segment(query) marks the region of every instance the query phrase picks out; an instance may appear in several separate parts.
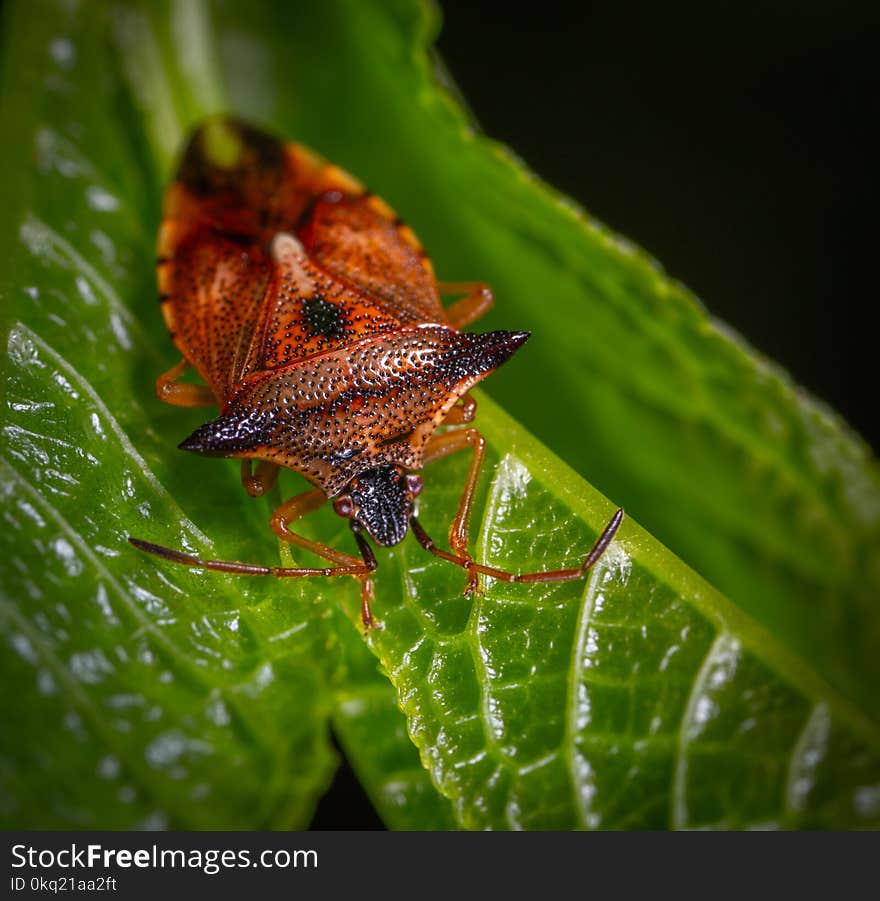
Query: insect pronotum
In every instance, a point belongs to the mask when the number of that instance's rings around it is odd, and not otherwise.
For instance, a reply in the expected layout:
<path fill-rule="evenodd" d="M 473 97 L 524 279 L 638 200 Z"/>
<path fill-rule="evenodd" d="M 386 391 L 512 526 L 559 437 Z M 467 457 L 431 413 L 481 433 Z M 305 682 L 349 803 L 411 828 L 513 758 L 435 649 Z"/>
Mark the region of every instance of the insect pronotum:
<path fill-rule="evenodd" d="M 284 577 L 353 576 L 360 580 L 364 627 L 371 627 L 375 557 L 367 536 L 380 546 L 395 546 L 411 530 L 424 550 L 467 571 L 466 593 L 477 590 L 480 574 L 510 582 L 548 582 L 581 579 L 613 540 L 623 515 L 618 509 L 580 565 L 549 571 L 516 574 L 476 562 L 468 551 L 471 508 L 486 448 L 483 436 L 472 426 L 477 404 L 468 391 L 522 346 L 529 333 L 506 331 L 474 334 L 461 331 L 490 309 L 494 295 L 484 283 L 438 283 L 431 263 L 414 234 L 385 203 L 348 174 L 297 143 L 286 144 L 241 121 L 226 118 L 209 121 L 193 134 L 184 152 L 178 175 L 167 191 L 158 239 L 157 274 L 163 316 L 182 360 L 156 380 L 160 399 L 178 406 L 219 406 L 221 415 L 197 429 L 179 447 L 203 455 L 242 458 L 242 483 L 252 497 L 271 489 L 282 466 L 303 474 L 315 487 L 280 504 L 269 522 L 278 537 L 329 562 L 325 568 L 265 566 L 202 558 L 130 537 L 138 549 L 177 563 L 234 574 Z M 450 551 L 437 546 L 414 515 L 414 499 L 424 488 L 419 472 L 430 463 L 467 448 L 472 461 L 449 533 Z M 330 499 L 337 514 L 348 519 L 360 555 L 353 555 L 296 534 L 291 525 Z M 192 366 L 205 384 L 182 382 L 179 378 Z M 458 295 L 460 299 L 443 308 L 440 295 Z M 438 432 L 439 426 L 466 426 Z"/>

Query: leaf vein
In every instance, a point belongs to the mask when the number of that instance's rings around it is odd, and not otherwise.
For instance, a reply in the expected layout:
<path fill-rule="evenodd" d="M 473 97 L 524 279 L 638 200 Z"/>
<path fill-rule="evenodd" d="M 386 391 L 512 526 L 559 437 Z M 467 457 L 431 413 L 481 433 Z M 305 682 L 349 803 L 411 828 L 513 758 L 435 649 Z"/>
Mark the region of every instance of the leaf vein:
<path fill-rule="evenodd" d="M 688 824 L 687 791 L 687 745 L 689 741 L 689 732 L 698 721 L 697 706 L 708 682 L 711 671 L 718 659 L 737 650 L 740 646 L 739 642 L 728 633 L 720 631 L 709 647 L 697 672 L 681 718 L 677 736 L 672 790 L 670 794 L 671 809 L 670 814 L 670 825 L 674 828 L 686 828 Z"/>
<path fill-rule="evenodd" d="M 575 808 L 582 827 L 587 827 L 589 820 L 587 804 L 578 773 L 577 758 L 578 752 L 576 741 L 581 710 L 579 689 L 584 680 L 584 660 L 596 595 L 600 588 L 604 568 L 600 560 L 590 573 L 581 598 L 576 621 L 574 641 L 568 668 L 567 697 L 563 743 L 568 772 L 575 798 Z"/>

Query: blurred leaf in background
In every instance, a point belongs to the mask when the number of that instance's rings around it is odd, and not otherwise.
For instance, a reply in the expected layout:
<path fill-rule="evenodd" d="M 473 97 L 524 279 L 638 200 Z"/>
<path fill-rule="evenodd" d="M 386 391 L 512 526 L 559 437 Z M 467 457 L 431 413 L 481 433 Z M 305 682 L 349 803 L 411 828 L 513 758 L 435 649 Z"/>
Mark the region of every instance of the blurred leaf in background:
<path fill-rule="evenodd" d="M 90 7 L 46 1 L 9 5 L 4 26 L 3 116 L 5 201 L 0 264 L 9 355 L 5 363 L 3 633 L 3 739 L 0 745 L 0 816 L 18 826 L 304 827 L 333 774 L 331 727 L 385 823 L 394 828 L 519 828 L 880 825 L 878 473 L 865 445 L 777 370 L 712 322 L 685 291 L 642 254 L 580 213 L 476 132 L 437 80 L 430 47 L 439 22 L 431 6 L 410 0 L 381 3 L 151 3 Z M 202 414 L 164 407 L 154 397 L 153 378 L 175 360 L 154 299 L 153 246 L 162 190 L 186 132 L 204 116 L 229 109 L 313 146 L 387 198 L 423 238 L 443 279 L 481 278 L 492 284 L 499 300 L 484 327 L 532 328 L 536 339 L 487 385 L 493 396 L 631 513 L 618 541 L 585 585 L 492 586 L 476 601 L 461 596 L 461 575 L 424 556 L 411 540 L 380 555 L 377 610 L 386 627 L 368 640 L 384 675 L 356 632 L 357 590 L 350 584 L 271 585 L 183 571 L 132 555 L 124 539 L 129 533 L 230 558 L 263 561 L 278 553 L 267 533 L 268 506 L 243 496 L 234 466 L 174 451 Z M 614 508 L 487 398 L 478 416 L 492 449 L 475 517 L 479 554 L 489 562 L 524 569 L 556 566 L 581 554 Z M 422 517 L 438 538 L 453 512 L 466 461 L 448 460 L 428 472 Z M 346 538 L 331 517 L 315 517 L 316 534 L 341 545 Z M 636 525 L 643 521 L 707 583 Z"/>

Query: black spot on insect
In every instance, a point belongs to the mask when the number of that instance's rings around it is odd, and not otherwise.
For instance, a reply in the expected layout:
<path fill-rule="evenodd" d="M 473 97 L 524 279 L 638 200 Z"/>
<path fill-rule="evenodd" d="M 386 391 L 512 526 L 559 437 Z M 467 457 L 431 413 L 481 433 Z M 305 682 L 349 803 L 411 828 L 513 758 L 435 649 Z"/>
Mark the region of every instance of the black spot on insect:
<path fill-rule="evenodd" d="M 303 300 L 303 318 L 305 323 L 314 336 L 323 336 L 328 338 L 339 337 L 345 334 L 346 321 L 338 306 L 318 295 Z"/>
<path fill-rule="evenodd" d="M 414 433 L 415 429 L 410 429 L 408 430 L 397 434 L 378 442 L 377 447 L 384 447 L 403 442 L 409 439 Z"/>
<path fill-rule="evenodd" d="M 161 304 L 164 304 L 170 300 L 172 296 L 171 294 L 166 292 L 159 293 L 159 300 Z"/>
<path fill-rule="evenodd" d="M 170 261 L 170 257 L 161 255 L 156 257 L 156 264 L 157 266 L 166 264 Z"/>

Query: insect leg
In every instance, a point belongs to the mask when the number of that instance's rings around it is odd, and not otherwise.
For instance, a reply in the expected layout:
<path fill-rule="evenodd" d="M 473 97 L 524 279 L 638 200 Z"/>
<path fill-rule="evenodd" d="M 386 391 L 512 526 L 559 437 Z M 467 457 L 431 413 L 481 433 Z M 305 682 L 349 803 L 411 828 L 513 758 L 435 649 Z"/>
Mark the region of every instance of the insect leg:
<path fill-rule="evenodd" d="M 361 559 L 314 540 L 308 539 L 290 530 L 289 525 L 299 519 L 322 506 L 327 499 L 322 490 L 315 488 L 287 500 L 276 509 L 270 521 L 271 528 L 281 539 L 338 565 L 348 567 L 364 566 L 368 570 L 357 576 L 361 584 L 361 610 L 362 620 L 366 629 L 376 625 L 371 612 L 371 602 L 374 598 L 373 586 L 370 574 L 376 569 L 376 561 L 371 548 L 364 537 L 359 532 L 352 530 L 361 552 Z"/>
<path fill-rule="evenodd" d="M 478 430 L 473 427 L 436 436 L 426 445 L 423 458 L 425 465 L 455 452 L 470 447 L 473 452 L 471 464 L 463 489 L 458 510 L 450 526 L 449 533 L 449 542 L 457 557 L 472 562 L 468 552 L 469 536 L 469 523 L 474 496 L 485 453 L 485 440 Z M 468 573 L 468 582 L 465 593 L 470 593 L 478 589 L 477 571 L 468 564 L 466 568 Z"/>
<path fill-rule="evenodd" d="M 473 323 L 487 312 L 492 306 L 494 302 L 494 295 L 488 285 L 478 282 L 437 282 L 438 293 L 447 295 L 464 293 L 467 295 L 447 307 L 445 311 L 451 325 L 457 329 L 461 329 Z"/>
<path fill-rule="evenodd" d="M 219 404 L 209 386 L 178 382 L 178 380 L 192 365 L 186 360 L 182 360 L 157 378 L 156 385 L 157 396 L 163 401 L 173 405 L 185 407 L 211 406 Z"/>
<path fill-rule="evenodd" d="M 361 615 L 366 629 L 377 625 L 371 614 L 370 603 L 373 599 L 373 587 L 370 577 L 377 565 L 371 548 L 364 537 L 355 531 L 355 536 L 361 552 L 361 559 L 291 532 L 287 524 L 318 508 L 326 499 L 320 489 L 313 489 L 288 500 L 277 509 L 271 520 L 272 529 L 284 540 L 337 564 L 333 567 L 321 568 L 297 567 L 270 567 L 233 561 L 205 560 L 197 556 L 131 537 L 128 541 L 138 549 L 178 564 L 238 575 L 272 576 L 282 578 L 312 577 L 319 576 L 329 577 L 348 575 L 358 578 L 361 583 Z"/>
<path fill-rule="evenodd" d="M 280 469 L 279 465 L 269 461 L 259 461 L 256 472 L 253 472 L 251 459 L 243 459 L 241 469 L 241 481 L 248 494 L 252 497 L 259 497 L 271 490 L 277 480 Z"/>
<path fill-rule="evenodd" d="M 456 405 L 451 408 L 442 422 L 441 425 L 449 426 L 467 424 L 473 421 L 475 417 L 477 406 L 476 400 L 467 392 L 461 399 L 461 403 Z"/>
<path fill-rule="evenodd" d="M 582 578 L 598 561 L 613 539 L 623 518 L 623 511 L 618 509 L 584 559 L 580 567 L 518 574 L 474 562 L 468 557 L 451 553 L 438 548 L 424 530 L 415 517 L 411 517 L 411 526 L 414 534 L 421 546 L 437 557 L 466 569 L 470 572 L 477 572 L 505 582 L 540 583 L 577 580 Z"/>
<path fill-rule="evenodd" d="M 288 499 L 274 511 L 270 521 L 271 528 L 281 539 L 331 562 L 345 566 L 360 564 L 362 560 L 317 541 L 312 540 L 291 531 L 290 525 L 305 516 L 321 507 L 328 500 L 320 488 L 314 488 Z"/>

